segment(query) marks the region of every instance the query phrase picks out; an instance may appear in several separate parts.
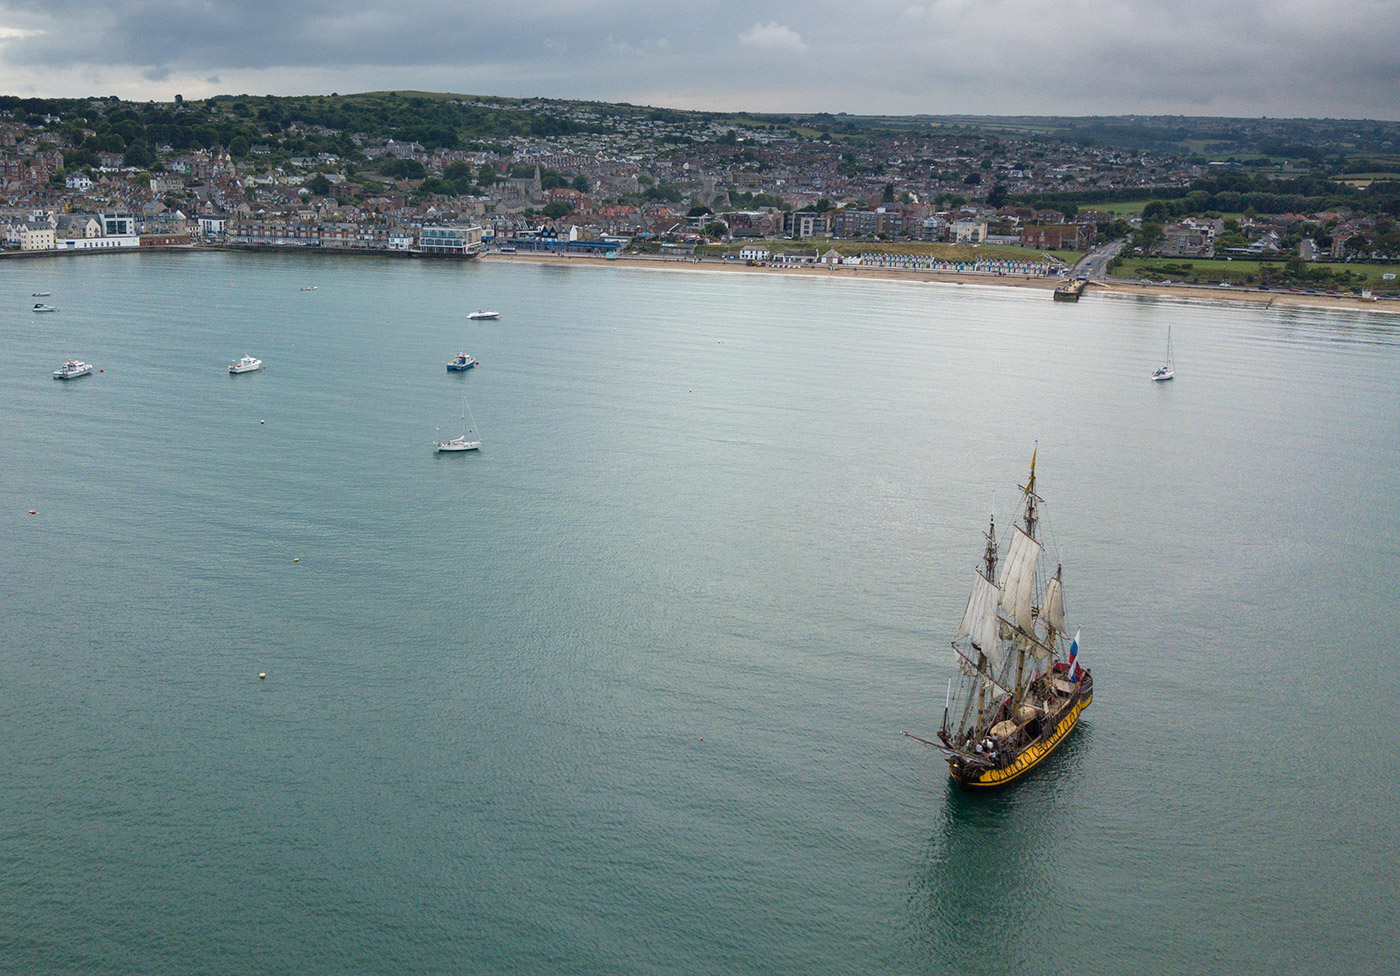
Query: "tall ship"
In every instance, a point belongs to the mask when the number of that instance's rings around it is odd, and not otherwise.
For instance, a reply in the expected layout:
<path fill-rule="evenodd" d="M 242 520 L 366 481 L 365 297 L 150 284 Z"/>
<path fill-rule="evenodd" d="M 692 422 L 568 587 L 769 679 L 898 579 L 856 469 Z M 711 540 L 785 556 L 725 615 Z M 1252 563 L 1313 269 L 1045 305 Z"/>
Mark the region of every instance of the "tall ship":
<path fill-rule="evenodd" d="M 1064 604 L 1063 566 L 1051 559 L 1040 536 L 1042 498 L 1037 494 L 1034 453 L 1027 482 L 1022 486 L 1019 519 L 1015 524 L 1004 556 L 999 548 L 994 513 L 985 534 L 986 544 L 979 566 L 974 570 L 971 595 L 951 646 L 960 675 L 949 683 L 942 725 L 935 741 L 911 736 L 942 751 L 953 780 L 962 787 L 979 791 L 1005 786 L 1030 773 L 1067 739 L 1094 695 L 1092 673 L 1078 664 L 1078 632 L 1070 639 Z"/>

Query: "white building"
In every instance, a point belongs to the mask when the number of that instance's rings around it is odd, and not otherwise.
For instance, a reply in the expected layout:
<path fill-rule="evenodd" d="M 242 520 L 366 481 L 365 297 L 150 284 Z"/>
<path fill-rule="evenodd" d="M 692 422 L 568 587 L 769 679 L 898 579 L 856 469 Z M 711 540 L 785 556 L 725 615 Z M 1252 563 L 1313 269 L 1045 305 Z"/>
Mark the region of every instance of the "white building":
<path fill-rule="evenodd" d="M 29 222 L 20 231 L 20 242 L 21 250 L 26 251 L 54 250 L 56 241 L 54 228 L 46 223 L 35 223 Z"/>
<path fill-rule="evenodd" d="M 985 242 L 988 234 L 988 225 L 986 221 L 974 219 L 961 219 L 954 222 L 951 226 L 952 237 L 955 242 L 961 244 L 980 244 Z"/>
<path fill-rule="evenodd" d="M 139 246 L 139 237 L 135 234 L 108 237 L 84 238 L 65 238 L 56 241 L 56 249 L 63 251 L 89 251 L 134 248 Z"/>
<path fill-rule="evenodd" d="M 482 228 L 478 226 L 463 226 L 431 225 L 422 227 L 419 240 L 419 250 L 424 253 L 465 255 L 477 253 L 482 250 Z"/>

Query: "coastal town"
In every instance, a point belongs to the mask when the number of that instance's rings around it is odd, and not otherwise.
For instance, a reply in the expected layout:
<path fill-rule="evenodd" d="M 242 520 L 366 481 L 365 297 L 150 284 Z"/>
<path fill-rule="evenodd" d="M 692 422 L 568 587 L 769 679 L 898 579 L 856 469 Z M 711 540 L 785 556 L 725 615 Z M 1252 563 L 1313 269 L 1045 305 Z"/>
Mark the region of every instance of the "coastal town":
<path fill-rule="evenodd" d="M 148 248 L 303 248 L 427 257 L 539 251 L 605 257 L 623 254 L 718 257 L 747 264 L 828 264 L 1059 277 L 1094 246 L 1122 240 L 1132 275 L 1159 281 L 1198 274 L 1194 261 L 1214 261 L 1204 277 L 1226 279 L 1247 268 L 1251 285 L 1324 283 L 1383 293 L 1396 289 L 1394 272 L 1382 270 L 1400 258 L 1400 175 L 1336 173 L 1359 161 L 1286 149 L 1264 159 L 1108 144 L 1104 139 L 1004 130 L 973 120 L 859 120 L 827 115 L 794 118 L 730 117 L 625 106 L 453 96 L 445 101 L 382 95 L 380 103 L 240 96 L 187 104 L 178 96 L 171 103 L 5 98 L 0 113 L 0 235 L 5 253 L 28 255 Z M 1375 171 L 1400 140 L 1392 127 L 1366 135 Z M 418 124 L 365 122 L 398 114 Z"/>

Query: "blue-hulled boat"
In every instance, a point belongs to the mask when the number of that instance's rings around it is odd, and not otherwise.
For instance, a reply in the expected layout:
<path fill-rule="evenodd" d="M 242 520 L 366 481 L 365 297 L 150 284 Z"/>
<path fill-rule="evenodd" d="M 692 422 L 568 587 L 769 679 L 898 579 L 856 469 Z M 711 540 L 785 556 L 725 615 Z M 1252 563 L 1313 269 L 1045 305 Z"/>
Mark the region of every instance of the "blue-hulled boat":
<path fill-rule="evenodd" d="M 447 371 L 466 371 L 476 366 L 479 362 L 466 353 L 460 353 L 451 361 L 446 366 Z"/>

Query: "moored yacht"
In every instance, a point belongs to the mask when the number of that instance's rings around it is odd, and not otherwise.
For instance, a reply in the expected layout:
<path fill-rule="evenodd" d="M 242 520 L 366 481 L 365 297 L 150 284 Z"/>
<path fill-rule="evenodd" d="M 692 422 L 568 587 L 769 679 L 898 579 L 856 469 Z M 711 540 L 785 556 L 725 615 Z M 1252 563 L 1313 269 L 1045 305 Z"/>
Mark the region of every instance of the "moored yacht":
<path fill-rule="evenodd" d="M 239 360 L 229 365 L 228 370 L 230 374 L 235 374 L 258 370 L 262 368 L 262 360 L 246 355 Z"/>
<path fill-rule="evenodd" d="M 36 303 L 33 307 L 33 311 L 37 313 L 56 312 L 58 308 L 44 303 Z"/>
<path fill-rule="evenodd" d="M 1151 377 L 1152 381 L 1157 382 L 1170 380 L 1174 378 L 1174 354 L 1171 336 L 1171 329 L 1169 325 L 1168 329 L 1167 358 L 1165 364 L 1154 371 Z"/>
<path fill-rule="evenodd" d="M 463 423 L 462 433 L 459 437 L 433 441 L 437 453 L 452 452 L 478 451 L 482 445 L 481 440 L 475 439 L 474 416 L 470 427 L 467 418 L 471 415 L 464 396 L 463 403 L 462 423 Z"/>
<path fill-rule="evenodd" d="M 484 320 L 495 320 L 501 318 L 501 313 L 497 311 L 479 310 L 468 313 L 467 319 L 475 321 Z"/>

